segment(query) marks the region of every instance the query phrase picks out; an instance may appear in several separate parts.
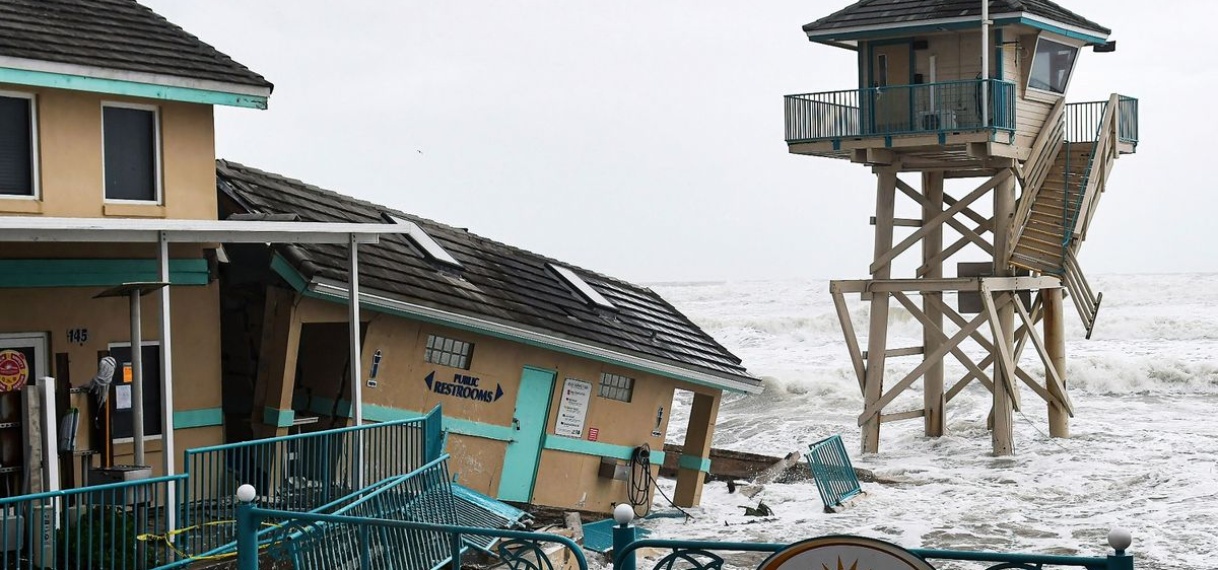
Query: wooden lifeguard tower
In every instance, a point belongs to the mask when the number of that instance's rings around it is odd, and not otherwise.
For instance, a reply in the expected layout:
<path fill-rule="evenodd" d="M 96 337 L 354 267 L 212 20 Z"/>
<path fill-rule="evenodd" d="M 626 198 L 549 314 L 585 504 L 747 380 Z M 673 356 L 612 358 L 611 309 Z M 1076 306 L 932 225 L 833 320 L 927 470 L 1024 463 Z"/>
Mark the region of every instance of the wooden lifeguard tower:
<path fill-rule="evenodd" d="M 1088 285 L 1076 259 L 1116 158 L 1137 148 L 1137 100 L 1114 94 L 1105 101 L 1066 103 L 1066 97 L 1077 60 L 1086 47 L 1103 53 L 1115 50 L 1107 29 L 1047 0 L 862 0 L 802 27 L 811 41 L 858 52 L 858 88 L 785 97 L 786 140 L 791 153 L 849 160 L 870 167 L 877 178 L 874 255 L 868 279 L 833 281 L 830 287 L 865 404 L 859 419 L 864 452 L 877 452 L 881 424 L 923 417 L 927 436 L 943 435 L 945 405 L 973 380 L 982 383 L 993 395 L 990 423 L 995 455 L 1013 454 L 1012 416 L 1021 407 L 1021 383 L 1047 402 L 1051 436 L 1066 437 L 1073 408 L 1066 389 L 1063 297 L 1070 297 L 1090 337 L 1101 299 Z M 911 314 L 923 327 L 922 346 L 893 347 L 887 342 L 889 313 L 893 300 Z M 843 295 L 858 293 L 870 304 L 865 350 L 861 348 Z M 925 393 L 922 408 L 888 411 L 895 398 L 921 378 Z M 886 359 L 919 355 L 922 361 L 893 383 L 885 379 Z M 954 278 L 944 274 L 945 261 L 975 247 L 984 253 L 986 263 L 960 264 Z M 893 263 L 920 243 L 921 257 L 913 276 L 894 276 Z M 1045 378 L 1035 378 L 1019 364 L 1029 344 L 1046 368 Z M 973 179 L 972 190 L 958 198 L 944 193 L 944 179 Z M 964 366 L 964 376 L 945 385 L 944 359 L 950 354 Z M 920 217 L 896 217 L 896 196 L 911 199 Z M 912 228 L 900 241 L 894 241 L 895 228 Z M 945 246 L 944 227 L 960 236 Z M 957 309 L 944 300 L 944 293 L 958 295 Z M 963 350 L 965 340 L 977 344 L 979 351 Z M 992 199 L 992 210 L 979 206 Z M 969 353 L 985 355 L 975 362 Z"/>

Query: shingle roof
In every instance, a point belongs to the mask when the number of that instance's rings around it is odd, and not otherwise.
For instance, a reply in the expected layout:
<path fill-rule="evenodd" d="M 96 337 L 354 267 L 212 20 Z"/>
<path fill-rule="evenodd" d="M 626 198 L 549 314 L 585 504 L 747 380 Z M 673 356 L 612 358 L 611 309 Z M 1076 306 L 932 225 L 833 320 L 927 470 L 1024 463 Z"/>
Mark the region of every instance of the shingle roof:
<path fill-rule="evenodd" d="M 977 0 L 862 0 L 803 27 L 805 32 L 823 32 L 832 30 L 889 24 L 901 24 L 921 21 L 961 17 L 980 17 L 981 7 Z M 1023 12 L 1108 35 L 1112 31 L 1049 0 L 989 0 L 991 14 Z"/>
<path fill-rule="evenodd" d="M 265 79 L 134 0 L 0 0 L 0 55 L 35 60 L 167 75 L 269 88 L 273 86 Z"/>
<path fill-rule="evenodd" d="M 360 246 L 361 287 L 413 304 L 520 327 L 722 377 L 736 383 L 759 385 L 735 356 L 653 291 L 479 236 L 466 231 L 228 161 L 217 161 L 218 189 L 251 213 L 296 214 L 303 221 L 383 223 L 382 213 L 413 221 L 462 264 L 459 278 L 439 271 L 437 265 L 426 258 L 402 235 L 384 236 L 380 243 Z M 279 250 L 307 279 L 320 278 L 346 283 L 348 259 L 346 246 L 294 244 Z M 568 266 L 617 308 L 616 312 L 596 309 L 567 287 L 546 267 L 547 262 Z"/>

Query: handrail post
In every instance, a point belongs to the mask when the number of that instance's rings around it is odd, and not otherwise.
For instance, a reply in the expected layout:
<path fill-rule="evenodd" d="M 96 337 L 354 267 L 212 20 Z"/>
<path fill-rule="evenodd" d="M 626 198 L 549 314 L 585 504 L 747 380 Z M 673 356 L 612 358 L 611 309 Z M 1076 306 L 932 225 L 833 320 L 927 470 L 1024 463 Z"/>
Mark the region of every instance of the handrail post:
<path fill-rule="evenodd" d="M 636 540 L 636 528 L 631 523 L 635 514 L 632 505 L 623 503 L 617 505 L 614 510 L 614 519 L 618 524 L 612 528 L 614 570 L 636 570 L 636 560 L 634 551 L 626 552 L 627 548 Z"/>
<path fill-rule="evenodd" d="M 450 550 L 451 560 L 450 562 L 452 570 L 461 570 L 462 566 L 461 557 L 461 545 L 462 541 L 460 532 L 455 532 L 450 535 Z"/>
<path fill-rule="evenodd" d="M 256 492 L 252 485 L 245 484 L 238 487 L 237 494 L 238 504 L 236 509 L 237 543 L 237 570 L 258 570 L 258 540 L 257 533 L 259 516 L 254 512 Z"/>
<path fill-rule="evenodd" d="M 1106 570 L 1134 570 L 1134 566 L 1133 557 L 1127 554 L 1126 551 L 1132 543 L 1132 536 L 1130 532 L 1121 528 L 1112 528 L 1108 534 L 1107 538 L 1110 546 L 1114 549 L 1114 553 L 1107 557 L 1107 561 Z"/>

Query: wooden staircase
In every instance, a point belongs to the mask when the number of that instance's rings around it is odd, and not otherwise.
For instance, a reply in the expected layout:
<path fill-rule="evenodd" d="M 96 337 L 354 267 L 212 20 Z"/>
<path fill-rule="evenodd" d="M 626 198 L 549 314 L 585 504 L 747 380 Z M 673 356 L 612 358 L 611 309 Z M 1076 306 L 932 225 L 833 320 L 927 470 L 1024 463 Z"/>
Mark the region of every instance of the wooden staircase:
<path fill-rule="evenodd" d="M 1069 118 L 1065 103 L 1059 102 L 1050 112 L 1043 129 L 1020 173 L 1022 192 L 1011 230 L 1012 237 L 1008 257 L 1010 265 L 1045 275 L 1055 275 L 1060 277 L 1080 316 L 1090 338 L 1103 294 L 1094 293 L 1084 277 L 1076 256 L 1092 219 L 1096 204 L 1103 192 L 1114 161 L 1124 152 L 1133 152 L 1134 144 L 1120 139 L 1119 95 L 1113 94 L 1107 102 L 1089 104 L 1094 117 L 1099 117 L 1093 136 L 1078 127 L 1079 121 Z"/>

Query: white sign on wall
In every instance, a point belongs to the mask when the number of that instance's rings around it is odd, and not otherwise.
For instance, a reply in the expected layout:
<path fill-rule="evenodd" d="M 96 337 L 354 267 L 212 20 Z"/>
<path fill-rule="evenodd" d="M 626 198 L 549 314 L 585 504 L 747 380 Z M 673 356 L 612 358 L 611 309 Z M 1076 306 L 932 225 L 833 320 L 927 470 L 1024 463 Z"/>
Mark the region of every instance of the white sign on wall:
<path fill-rule="evenodd" d="M 562 391 L 554 435 L 576 438 L 582 438 L 592 387 L 591 383 L 572 378 L 566 378 Z"/>

